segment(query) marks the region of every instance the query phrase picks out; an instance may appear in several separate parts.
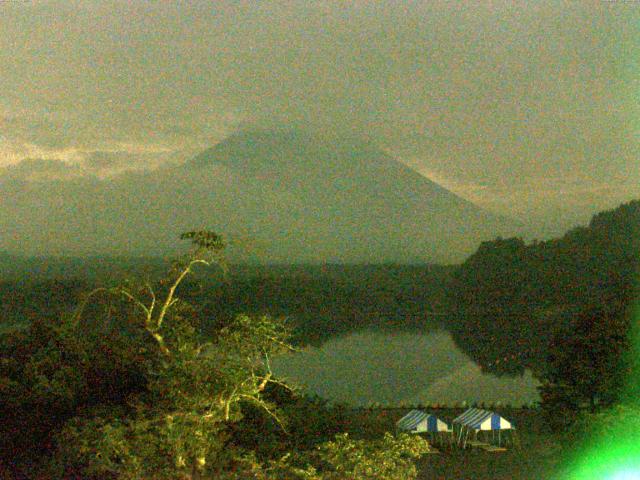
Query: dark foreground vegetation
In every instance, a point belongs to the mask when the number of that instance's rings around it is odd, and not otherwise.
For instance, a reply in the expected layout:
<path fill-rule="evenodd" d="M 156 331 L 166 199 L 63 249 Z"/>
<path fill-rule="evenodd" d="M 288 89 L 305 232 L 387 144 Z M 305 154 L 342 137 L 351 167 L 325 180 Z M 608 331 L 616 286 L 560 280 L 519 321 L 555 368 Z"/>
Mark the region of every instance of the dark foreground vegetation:
<path fill-rule="evenodd" d="M 519 442 L 519 449 L 509 444 L 506 452 L 492 453 L 473 448 L 463 449 L 438 442 L 434 444 L 438 453 L 425 455 L 418 462 L 418 479 L 431 480 L 450 479 L 505 480 L 509 479 L 526 480 L 552 479 L 559 472 L 563 458 L 568 453 L 563 451 L 569 441 L 568 437 L 551 432 L 544 422 L 540 422 L 540 415 L 538 409 L 500 408 L 496 411 L 517 425 L 517 434 Z M 394 428 L 393 423 L 407 411 L 402 409 L 382 410 L 362 410 L 354 412 L 354 425 L 365 425 L 368 432 L 379 435 Z M 462 412 L 463 409 L 427 408 L 440 418 L 450 421 Z"/>
<path fill-rule="evenodd" d="M 282 267 L 270 275 L 226 275 L 223 240 L 211 232 L 191 232 L 182 236 L 193 248 L 163 276 L 155 263 L 141 281 L 123 281 L 124 275 L 12 280 L 1 284 L 3 330 L 0 334 L 0 473 L 8 478 L 137 479 L 141 478 L 294 479 L 540 479 L 559 475 L 576 447 L 597 435 L 607 438 L 609 425 L 619 423 L 622 414 L 626 426 L 639 427 L 637 367 L 630 340 L 636 324 L 631 306 L 638 293 L 635 281 L 640 251 L 640 201 L 595 216 L 588 227 L 573 230 L 560 239 L 528 245 L 518 239 L 500 239 L 486 243 L 458 268 L 382 266 L 367 267 L 315 267 L 294 271 Z M 457 342 L 485 369 L 506 376 L 530 368 L 541 381 L 541 405 L 533 410 L 504 411 L 518 428 L 523 448 L 497 453 L 441 448 L 438 454 L 419 436 L 391 435 L 401 411 L 355 411 L 298 393 L 273 375 L 269 359 L 301 343 L 320 342 L 331 336 L 374 325 L 379 328 L 424 328 L 441 320 L 443 311 L 455 314 L 446 321 Z M 206 282 L 201 272 L 218 272 Z M 440 411 L 450 421 L 456 411 Z"/>
<path fill-rule="evenodd" d="M 593 411 L 615 403 L 631 367 L 628 363 L 629 332 L 634 319 L 633 302 L 638 296 L 638 275 L 640 264 L 640 201 L 633 201 L 614 210 L 595 215 L 588 226 L 573 229 L 561 238 L 527 245 L 521 239 L 500 239 L 485 243 L 455 272 L 449 290 L 453 306 L 450 329 L 456 341 L 483 369 L 498 374 L 516 374 L 528 367 L 542 382 L 543 406 L 549 409 L 550 416 L 559 409 L 566 414 L 562 417 L 571 424 L 573 415 L 586 405 Z"/>
<path fill-rule="evenodd" d="M 292 342 L 297 345 L 318 345 L 331 338 L 366 328 L 422 331 L 440 326 L 447 313 L 446 285 L 456 267 L 431 265 L 277 265 L 263 266 L 229 265 L 227 275 L 211 269 L 196 271 L 181 284 L 181 297 L 196 308 L 199 322 L 203 329 L 215 328 L 215 321 L 228 321 L 240 312 L 255 315 L 267 315 L 285 319 L 292 331 Z M 79 260 L 70 258 L 36 260 L 0 255 L 0 325 L 22 324 L 44 313 L 59 313 L 74 307 L 83 293 L 99 286 L 138 276 L 144 271 L 144 277 L 156 281 L 161 280 L 170 266 L 166 260 L 152 258 L 132 260 L 101 258 Z M 5 264 L 12 267 L 3 270 Z"/>
<path fill-rule="evenodd" d="M 228 478 L 295 478 L 318 479 L 341 478 L 414 478 L 417 470 L 412 460 L 429 451 L 429 443 L 417 437 L 386 435 L 378 439 L 353 439 L 339 429 L 339 410 L 300 395 L 272 375 L 269 358 L 291 348 L 289 332 L 281 322 L 266 316 L 238 315 L 209 326 L 207 335 L 199 327 L 195 308 L 176 294 L 183 281 L 198 267 L 217 265 L 226 271 L 222 253 L 225 245 L 220 237 L 211 232 L 192 232 L 182 235 L 194 245 L 188 256 L 176 262 L 168 276 L 159 282 L 126 283 L 96 288 L 84 295 L 75 309 L 32 319 L 27 328 L 7 332 L 2 336 L 0 374 L 0 449 L 3 473 L 22 478 Z"/>

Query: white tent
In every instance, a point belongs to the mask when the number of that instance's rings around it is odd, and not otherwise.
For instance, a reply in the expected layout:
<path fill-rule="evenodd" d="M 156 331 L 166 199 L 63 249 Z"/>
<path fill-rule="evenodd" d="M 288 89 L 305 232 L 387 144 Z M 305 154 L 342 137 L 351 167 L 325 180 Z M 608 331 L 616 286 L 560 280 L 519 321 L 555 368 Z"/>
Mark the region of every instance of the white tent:
<path fill-rule="evenodd" d="M 401 418 L 396 424 L 397 430 L 411 433 L 422 434 L 426 434 L 432 444 L 442 444 L 450 445 L 453 441 L 453 429 L 445 422 L 441 420 L 434 415 L 418 410 L 411 410 L 408 414 Z"/>
<path fill-rule="evenodd" d="M 454 429 L 457 433 L 458 443 L 465 448 L 469 434 L 473 432 L 476 440 L 479 432 L 491 432 L 493 440 L 495 439 L 497 431 L 497 439 L 499 446 L 501 442 L 501 432 L 504 430 L 515 430 L 512 424 L 497 413 L 481 409 L 471 408 L 453 420 Z"/>
<path fill-rule="evenodd" d="M 425 433 L 452 432 L 452 428 L 445 422 L 432 415 L 420 410 L 411 410 L 408 414 L 401 418 L 396 424 L 398 429 L 412 433 Z"/>

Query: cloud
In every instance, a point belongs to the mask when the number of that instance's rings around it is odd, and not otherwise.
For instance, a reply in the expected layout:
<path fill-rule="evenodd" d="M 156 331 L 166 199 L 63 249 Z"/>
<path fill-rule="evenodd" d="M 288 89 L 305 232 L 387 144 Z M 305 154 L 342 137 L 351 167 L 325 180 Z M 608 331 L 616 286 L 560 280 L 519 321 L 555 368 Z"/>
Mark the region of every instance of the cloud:
<path fill-rule="evenodd" d="M 40 156 L 32 158 L 14 154 L 9 160 L 6 166 L 0 166 L 0 175 L 16 179 L 42 182 L 75 178 L 85 176 L 108 178 L 128 172 L 151 170 L 181 163 L 193 156 L 194 151 L 175 151 L 166 149 L 148 148 L 142 145 L 121 145 L 114 145 L 113 150 L 44 149 L 40 147 L 30 146 L 23 147 L 21 154 L 31 154 Z"/>
<path fill-rule="evenodd" d="M 0 51 L 0 104 L 25 117 L 21 125 L 7 125 L 19 148 L 26 144 L 45 149 L 105 150 L 118 142 L 159 146 L 176 151 L 200 149 L 215 143 L 241 125 L 301 124 L 364 135 L 415 165 L 440 175 L 452 184 L 486 186 L 486 192 L 509 188 L 515 203 L 526 201 L 551 211 L 568 198 L 561 192 L 520 193 L 522 178 L 533 184 L 550 176 L 556 178 L 579 176 L 585 187 L 626 175 L 640 186 L 640 167 L 635 47 L 640 39 L 637 27 L 640 11 L 627 2 L 561 3 L 549 0 L 532 4 L 425 1 L 284 2 L 220 1 L 213 3 L 90 1 L 72 7 L 65 2 L 19 3 L 1 7 L 0 26 L 8 34 Z M 601 207 L 612 202 L 611 194 L 603 191 L 599 197 Z M 505 213 L 514 212 L 513 204 L 495 202 Z"/>
<path fill-rule="evenodd" d="M 71 178 L 80 176 L 84 173 L 78 167 L 66 163 L 60 160 L 46 159 L 25 159 L 16 164 L 0 169 L 0 177 L 4 176 L 13 179 L 33 181 L 46 181 Z"/>
<path fill-rule="evenodd" d="M 166 166 L 172 164 L 180 163 L 189 158 L 195 153 L 191 151 L 183 152 L 169 149 L 155 148 L 147 148 L 137 145 L 118 145 L 122 149 L 86 151 L 80 164 L 84 170 L 93 174 L 104 177 L 118 174 L 129 171 L 150 170 Z"/>

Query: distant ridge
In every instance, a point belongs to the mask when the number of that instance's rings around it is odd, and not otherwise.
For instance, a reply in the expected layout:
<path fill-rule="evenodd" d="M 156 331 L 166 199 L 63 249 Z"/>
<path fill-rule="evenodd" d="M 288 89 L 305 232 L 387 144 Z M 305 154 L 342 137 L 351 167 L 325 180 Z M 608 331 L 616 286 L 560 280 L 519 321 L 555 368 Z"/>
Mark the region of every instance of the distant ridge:
<path fill-rule="evenodd" d="M 0 175 L 0 227 L 5 234 L 0 239 L 0 250 L 35 255 L 162 255 L 176 251 L 179 232 L 196 228 L 214 229 L 232 238 L 248 238 L 252 249 L 237 248 L 230 251 L 231 260 L 267 263 L 449 263 L 461 261 L 475 250 L 481 241 L 513 233 L 516 229 L 509 221 L 486 212 L 421 175 L 378 148 L 372 142 L 352 137 L 332 136 L 298 129 L 242 130 L 182 165 L 148 172 L 132 172 L 106 180 L 91 178 L 33 182 Z"/>
<path fill-rule="evenodd" d="M 294 223 L 302 218 L 325 234 L 325 241 L 340 246 L 327 253 L 333 260 L 344 261 L 351 258 L 361 261 L 432 261 L 445 262 L 458 261 L 475 249 L 482 240 L 515 232 L 515 225 L 508 220 L 485 211 L 418 173 L 367 141 L 359 138 L 316 134 L 305 130 L 285 128 L 273 130 L 252 130 L 239 132 L 197 156 L 188 164 L 188 168 L 204 168 L 208 166 L 223 166 L 237 174 L 263 183 L 264 188 L 285 191 L 296 198 Z"/>

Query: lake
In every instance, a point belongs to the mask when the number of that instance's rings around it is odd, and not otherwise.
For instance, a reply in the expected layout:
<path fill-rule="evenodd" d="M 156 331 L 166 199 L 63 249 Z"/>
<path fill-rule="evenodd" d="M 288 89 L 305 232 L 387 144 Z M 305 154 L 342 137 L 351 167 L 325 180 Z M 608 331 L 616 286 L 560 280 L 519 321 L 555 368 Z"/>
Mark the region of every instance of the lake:
<path fill-rule="evenodd" d="M 538 401 L 537 382 L 527 370 L 523 376 L 511 377 L 501 377 L 481 372 L 479 367 L 457 347 L 449 334 L 444 329 L 429 333 L 362 331 L 331 339 L 319 347 L 312 347 L 274 359 L 272 363 L 274 372 L 308 391 L 335 402 L 344 402 L 356 405 L 367 405 L 373 403 L 384 405 L 410 405 L 440 403 L 454 405 L 464 401 L 470 404 L 476 402 L 511 404 L 515 406 Z"/>

